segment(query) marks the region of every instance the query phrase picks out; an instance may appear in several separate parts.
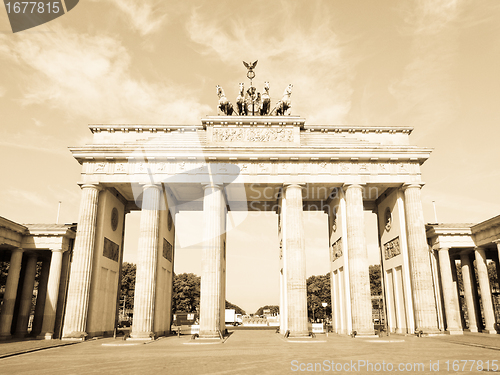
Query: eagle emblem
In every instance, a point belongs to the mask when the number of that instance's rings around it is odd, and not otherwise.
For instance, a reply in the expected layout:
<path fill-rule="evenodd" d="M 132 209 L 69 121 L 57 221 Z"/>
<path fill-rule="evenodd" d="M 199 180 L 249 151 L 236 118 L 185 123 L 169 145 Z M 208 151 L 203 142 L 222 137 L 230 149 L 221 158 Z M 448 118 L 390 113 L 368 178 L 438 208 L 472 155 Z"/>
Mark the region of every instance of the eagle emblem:
<path fill-rule="evenodd" d="M 256 66 L 258 61 L 257 59 L 256 61 L 250 64 L 246 63 L 248 62 L 243 61 L 244 66 L 249 70 L 253 70 Z"/>

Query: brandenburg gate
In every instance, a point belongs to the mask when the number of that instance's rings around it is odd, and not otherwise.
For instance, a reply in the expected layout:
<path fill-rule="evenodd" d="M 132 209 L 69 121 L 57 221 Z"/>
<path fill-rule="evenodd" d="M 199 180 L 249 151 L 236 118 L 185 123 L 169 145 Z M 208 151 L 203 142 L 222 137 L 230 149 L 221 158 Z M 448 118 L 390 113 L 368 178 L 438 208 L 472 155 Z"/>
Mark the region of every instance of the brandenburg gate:
<path fill-rule="evenodd" d="M 420 167 L 430 156 L 430 149 L 410 145 L 409 139 L 412 129 L 407 127 L 308 125 L 305 119 L 291 114 L 291 84 L 286 88 L 282 99 L 272 108 L 267 81 L 262 95 L 252 86 L 245 92 L 242 84 L 234 108 L 218 85 L 218 115 L 205 117 L 197 125 L 92 125 L 93 143 L 70 150 L 82 167 L 80 184 L 82 191 L 81 206 L 71 268 L 62 338 L 78 339 L 112 333 L 114 329 L 123 247 L 125 214 L 133 210 L 141 211 L 132 339 L 148 339 L 170 333 L 173 266 L 175 255 L 175 214 L 184 210 L 202 210 L 204 216 L 202 270 L 201 280 L 200 338 L 219 338 L 225 328 L 226 216 L 228 211 L 274 211 L 278 216 L 279 249 L 275 250 L 280 259 L 280 333 L 289 337 L 309 336 L 307 311 L 304 224 L 303 211 L 319 210 L 327 213 L 329 229 L 333 322 L 335 332 L 346 334 L 374 335 L 364 223 L 364 210 L 377 213 L 388 311 L 398 331 L 413 333 L 416 329 L 429 333 L 438 331 L 437 313 L 421 199 L 422 184 Z"/>

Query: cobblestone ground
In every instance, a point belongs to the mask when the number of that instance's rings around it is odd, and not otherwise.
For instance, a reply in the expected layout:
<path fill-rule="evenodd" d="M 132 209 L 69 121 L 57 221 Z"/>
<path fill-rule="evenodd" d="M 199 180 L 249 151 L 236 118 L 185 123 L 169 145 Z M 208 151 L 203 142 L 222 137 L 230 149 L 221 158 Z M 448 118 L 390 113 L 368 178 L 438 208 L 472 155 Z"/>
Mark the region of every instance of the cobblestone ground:
<path fill-rule="evenodd" d="M 494 370 L 500 371 L 500 337 L 481 335 L 448 336 L 423 338 L 396 336 L 369 339 L 319 335 L 315 341 L 305 342 L 288 342 L 272 331 L 236 331 L 222 344 L 191 344 L 189 337 L 167 337 L 148 344 L 110 339 L 95 340 L 68 346 L 57 347 L 0 359 L 0 374 L 197 374 L 279 374 L 320 372 L 355 373 L 363 374 L 370 373 L 406 372 L 423 374 L 434 373 L 483 373 Z M 6 342 L 0 346 L 12 344 Z M 17 348 L 23 346 L 18 342 Z"/>

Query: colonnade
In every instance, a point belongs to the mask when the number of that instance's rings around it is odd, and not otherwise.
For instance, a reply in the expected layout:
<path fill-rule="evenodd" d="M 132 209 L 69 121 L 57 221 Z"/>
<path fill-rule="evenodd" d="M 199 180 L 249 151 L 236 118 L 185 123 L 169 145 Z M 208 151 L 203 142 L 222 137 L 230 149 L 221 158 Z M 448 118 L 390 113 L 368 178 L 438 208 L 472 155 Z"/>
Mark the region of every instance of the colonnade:
<path fill-rule="evenodd" d="M 464 329 L 472 332 L 497 333 L 495 326 L 496 320 L 493 302 L 487 263 L 487 249 L 483 247 L 476 247 L 472 249 L 453 249 L 442 247 L 435 250 L 438 255 L 440 276 L 444 314 L 444 328 L 451 334 L 462 334 Z M 457 283 L 456 261 L 460 260 L 464 296 L 462 305 L 459 301 L 459 291 Z M 497 271 L 500 269 L 500 264 L 498 260 L 498 255 L 493 252 L 489 251 L 491 260 L 495 262 Z M 467 311 L 467 327 L 463 326 L 465 322 L 463 311 Z"/>
<path fill-rule="evenodd" d="M 441 292 L 446 330 L 452 333 L 461 333 L 463 326 L 457 291 L 455 261 L 457 253 L 450 254 L 450 248 L 439 248 L 434 255 L 434 262 L 439 261 L 440 292 L 436 292 L 436 281 L 433 276 L 420 195 L 420 185 L 413 184 L 398 188 L 403 202 L 400 233 L 409 268 L 403 279 L 410 292 L 404 306 L 410 306 L 409 327 L 427 333 L 437 332 L 443 329 L 439 316 L 439 303 L 437 295 Z M 171 290 L 164 293 L 158 284 L 162 269 L 159 265 L 163 258 L 161 245 L 166 231 L 162 212 L 169 210 L 162 184 L 144 184 L 142 188 L 142 200 L 135 297 L 134 316 L 131 339 L 149 339 L 170 330 L 170 317 L 162 313 L 166 322 L 159 322 L 159 309 L 170 308 L 162 299 L 171 298 Z M 360 184 L 347 184 L 341 187 L 345 224 L 344 266 L 346 274 L 345 281 L 332 273 L 332 294 L 333 320 L 349 320 L 349 329 L 360 335 L 373 335 L 373 329 L 367 249 L 364 224 L 364 186 Z M 309 336 L 307 305 L 303 195 L 304 184 L 291 183 L 282 185 L 282 195 L 278 202 L 279 232 L 282 239 L 282 257 L 280 311 L 282 332 L 292 337 Z M 200 311 L 200 339 L 219 338 L 224 329 L 226 254 L 226 216 L 229 207 L 223 184 L 208 183 L 203 186 L 203 210 L 204 214 L 202 272 Z M 104 188 L 97 184 L 83 185 L 78 229 L 71 266 L 71 276 L 68 287 L 62 337 L 68 339 L 83 339 L 88 335 L 89 305 L 91 305 L 92 268 L 95 263 L 97 232 L 99 228 L 99 198 Z M 17 248 L 11 251 L 10 266 L 0 320 L 0 338 L 8 338 L 13 333 L 18 336 L 26 335 L 30 312 L 38 253 Z M 488 277 L 485 248 L 478 247 L 473 250 L 473 260 L 470 251 L 461 251 L 460 256 L 470 332 L 495 332 L 495 319 Z M 39 337 L 53 338 L 61 290 L 61 271 L 67 268 L 70 253 L 64 253 L 63 249 L 53 248 L 50 261 L 43 260 L 32 332 Z M 479 288 L 485 327 L 481 327 L 481 314 L 477 290 Z M 340 294 L 349 306 L 340 308 Z M 475 258 L 477 273 L 477 287 L 473 264 Z M 116 303 L 112 290 L 107 298 Z"/>
<path fill-rule="evenodd" d="M 56 325 L 56 313 L 62 315 L 60 299 L 64 297 L 61 292 L 61 279 L 63 270 L 67 270 L 70 252 L 65 252 L 60 248 L 50 250 L 49 256 L 45 252 L 16 248 L 11 251 L 10 262 L 0 318 L 0 340 L 9 339 L 13 337 L 22 338 L 29 335 L 33 337 L 50 339 L 54 337 Z M 28 332 L 30 315 L 32 311 L 32 301 L 34 293 L 37 263 L 41 264 L 40 276 L 36 296 L 36 303 L 30 332 Z"/>

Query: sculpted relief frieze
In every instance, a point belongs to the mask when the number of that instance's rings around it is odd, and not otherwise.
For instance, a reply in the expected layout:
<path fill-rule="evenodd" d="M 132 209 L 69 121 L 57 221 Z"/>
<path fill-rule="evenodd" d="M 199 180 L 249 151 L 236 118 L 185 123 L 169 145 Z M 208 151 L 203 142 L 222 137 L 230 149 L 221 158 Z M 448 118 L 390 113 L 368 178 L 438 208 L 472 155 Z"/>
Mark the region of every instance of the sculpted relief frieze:
<path fill-rule="evenodd" d="M 388 260 L 400 254 L 401 254 L 401 249 L 400 244 L 399 237 L 397 237 L 392 240 L 388 242 L 383 245 L 384 249 L 384 254 L 385 260 Z"/>
<path fill-rule="evenodd" d="M 213 128 L 213 141 L 216 142 L 294 142 L 293 129 L 278 128 Z"/>
<path fill-rule="evenodd" d="M 343 248 L 342 241 L 342 237 L 337 240 L 337 241 L 333 243 L 331 247 L 332 257 L 332 262 L 343 256 L 343 251 L 342 246 Z"/>
<path fill-rule="evenodd" d="M 286 161 L 276 160 L 220 161 L 212 161 L 217 164 L 217 173 L 224 174 L 240 174 L 257 175 L 261 174 L 280 175 L 347 175 L 366 174 L 376 175 L 419 174 L 419 163 L 390 162 L 374 161 L 369 162 L 363 161 L 354 161 L 292 160 Z M 169 175 L 186 173 L 193 175 L 207 173 L 207 164 L 212 163 L 208 160 L 166 160 L 148 161 L 140 160 L 118 161 L 98 161 L 86 163 L 85 174 L 126 174 L 130 175 L 155 174 L 164 174 Z M 237 168 L 231 167 L 231 165 L 239 167 Z"/>

